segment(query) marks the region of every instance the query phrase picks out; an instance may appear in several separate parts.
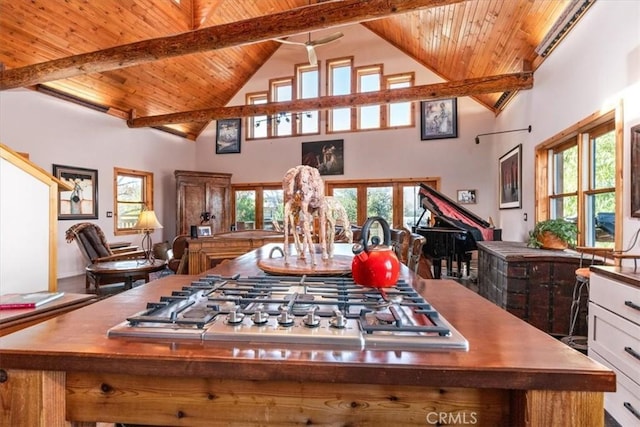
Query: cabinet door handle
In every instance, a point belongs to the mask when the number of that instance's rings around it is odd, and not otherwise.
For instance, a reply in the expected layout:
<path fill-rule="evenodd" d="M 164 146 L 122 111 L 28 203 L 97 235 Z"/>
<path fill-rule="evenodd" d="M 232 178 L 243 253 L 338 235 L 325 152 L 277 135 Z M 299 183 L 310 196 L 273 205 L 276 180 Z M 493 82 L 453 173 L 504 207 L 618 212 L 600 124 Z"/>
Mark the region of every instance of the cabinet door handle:
<path fill-rule="evenodd" d="M 624 348 L 625 353 L 626 352 L 635 358 L 639 360 L 640 360 L 640 353 L 639 353 L 632 348 L 627 346 L 627 347 Z"/>
<path fill-rule="evenodd" d="M 634 309 L 640 311 L 640 305 L 638 305 L 634 303 L 631 301 L 625 301 L 625 305 Z"/>
<path fill-rule="evenodd" d="M 633 415 L 638 419 L 640 420 L 640 412 L 632 406 L 632 404 L 628 402 L 624 402 L 623 404 L 626 409 Z"/>

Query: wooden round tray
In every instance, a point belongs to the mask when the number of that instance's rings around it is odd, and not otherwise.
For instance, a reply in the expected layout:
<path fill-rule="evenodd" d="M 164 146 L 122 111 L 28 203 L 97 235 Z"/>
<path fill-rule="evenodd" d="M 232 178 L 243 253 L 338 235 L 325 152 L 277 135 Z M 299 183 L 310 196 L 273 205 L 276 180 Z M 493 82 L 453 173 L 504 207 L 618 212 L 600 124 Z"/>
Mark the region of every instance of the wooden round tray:
<path fill-rule="evenodd" d="M 259 260 L 258 267 L 267 273 L 278 275 L 285 275 L 300 276 L 304 275 L 313 276 L 344 275 L 351 275 L 352 255 L 334 255 L 331 259 L 323 260 L 320 254 L 315 254 L 316 265 L 313 266 L 307 256 L 306 260 L 300 260 L 297 254 L 290 254 L 288 258 L 289 264 L 285 265 L 283 257 L 277 257 Z"/>

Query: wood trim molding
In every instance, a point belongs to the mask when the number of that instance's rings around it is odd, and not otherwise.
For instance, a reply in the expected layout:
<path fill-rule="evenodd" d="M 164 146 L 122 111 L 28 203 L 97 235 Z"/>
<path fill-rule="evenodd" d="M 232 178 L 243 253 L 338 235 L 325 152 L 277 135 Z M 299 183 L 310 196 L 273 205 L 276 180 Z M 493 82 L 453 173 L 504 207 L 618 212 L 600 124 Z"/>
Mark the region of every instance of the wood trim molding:
<path fill-rule="evenodd" d="M 623 134 L 624 130 L 623 109 L 623 102 L 621 99 L 614 107 L 609 110 L 595 112 L 537 145 L 535 149 L 535 163 L 534 167 L 535 187 L 535 222 L 550 218 L 550 209 L 548 201 L 549 195 L 549 180 L 550 166 L 547 151 L 561 145 L 572 138 L 580 137 L 582 133 L 592 130 L 596 127 L 612 120 L 615 122 L 616 158 L 615 172 L 616 206 L 615 220 L 617 224 L 623 224 L 624 188 L 624 144 Z M 622 250 L 623 231 L 622 227 L 615 227 L 615 250 Z M 584 211 L 579 211 L 578 215 L 579 221 L 583 221 Z M 581 176 L 579 177 L 578 188 L 582 188 Z M 579 157 L 579 162 L 583 161 Z M 581 223 L 581 228 L 585 225 Z"/>
<path fill-rule="evenodd" d="M 612 109 L 609 111 L 603 112 L 601 111 L 595 112 L 571 126 L 563 130 L 537 145 L 536 145 L 535 150 L 545 150 L 549 148 L 557 146 L 560 141 L 563 142 L 568 139 L 576 136 L 587 128 L 592 128 L 598 125 L 614 118 L 616 114 L 616 109 Z"/>
<path fill-rule="evenodd" d="M 614 232 L 615 250 L 623 250 L 622 242 L 623 238 L 624 200 L 625 189 L 624 182 L 624 161 L 625 157 L 624 152 L 624 125 L 623 102 L 622 97 L 617 104 L 614 112 L 615 116 L 614 120 L 615 124 L 616 157 L 615 164 L 616 171 L 615 176 L 615 185 L 616 189 L 615 196 L 616 204 L 617 208 L 615 212 L 615 223 L 621 225 L 616 227 Z"/>

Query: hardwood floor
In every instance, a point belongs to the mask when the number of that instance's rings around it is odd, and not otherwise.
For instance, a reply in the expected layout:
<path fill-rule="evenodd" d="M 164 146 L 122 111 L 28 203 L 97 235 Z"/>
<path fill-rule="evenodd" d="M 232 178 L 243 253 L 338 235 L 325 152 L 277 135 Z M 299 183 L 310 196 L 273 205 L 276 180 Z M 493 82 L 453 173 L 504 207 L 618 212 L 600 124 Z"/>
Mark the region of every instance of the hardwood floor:
<path fill-rule="evenodd" d="M 58 278 L 58 290 L 60 291 L 72 293 L 93 293 L 91 292 L 86 292 L 85 287 L 85 277 L 86 276 L 82 275 L 63 278 Z"/>
<path fill-rule="evenodd" d="M 63 292 L 85 294 L 83 293 L 92 294 L 96 293 L 93 287 L 87 290 L 85 286 L 85 275 L 79 275 L 70 277 L 58 279 L 58 290 Z M 124 283 L 115 283 L 117 284 L 104 285 L 100 287 L 100 296 L 109 296 L 124 291 Z M 157 272 L 150 274 L 150 280 L 153 280 L 159 276 Z M 133 284 L 135 286 L 144 283 L 144 281 L 139 281 Z"/>
<path fill-rule="evenodd" d="M 92 286 L 89 290 L 85 288 L 85 275 L 81 275 L 64 278 L 58 278 L 58 290 L 62 292 L 84 294 L 94 294 L 95 292 Z M 101 286 L 101 295 L 107 296 L 124 291 L 124 283 L 117 284 Z"/>

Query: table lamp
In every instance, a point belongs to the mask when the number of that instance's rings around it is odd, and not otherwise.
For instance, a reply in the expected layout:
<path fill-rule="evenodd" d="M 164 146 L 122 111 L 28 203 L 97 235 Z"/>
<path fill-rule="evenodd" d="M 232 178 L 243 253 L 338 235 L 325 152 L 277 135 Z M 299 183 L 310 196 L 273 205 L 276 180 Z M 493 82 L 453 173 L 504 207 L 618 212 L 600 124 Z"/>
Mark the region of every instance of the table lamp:
<path fill-rule="evenodd" d="M 144 234 L 142 241 L 142 248 L 145 253 L 146 260 L 150 262 L 154 262 L 154 257 L 152 247 L 152 240 L 150 234 L 152 232 L 156 229 L 160 229 L 164 227 L 159 222 L 154 211 L 152 210 L 143 210 L 140 214 L 134 228 L 142 231 Z"/>

